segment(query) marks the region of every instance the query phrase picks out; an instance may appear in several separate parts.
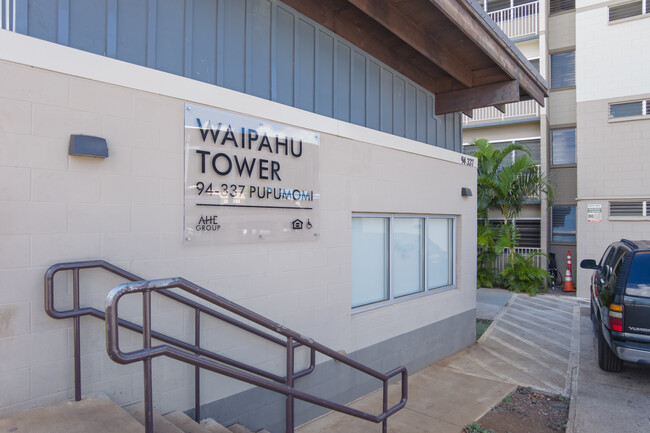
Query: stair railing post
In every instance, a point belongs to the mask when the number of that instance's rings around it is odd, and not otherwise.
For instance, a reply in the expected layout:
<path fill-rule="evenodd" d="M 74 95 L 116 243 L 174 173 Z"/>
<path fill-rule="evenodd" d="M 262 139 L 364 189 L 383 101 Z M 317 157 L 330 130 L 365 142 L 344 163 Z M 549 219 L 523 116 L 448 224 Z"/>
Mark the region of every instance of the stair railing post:
<path fill-rule="evenodd" d="M 81 392 L 81 363 L 80 356 L 81 358 L 80 341 L 80 316 L 76 315 L 73 319 L 74 354 L 75 393 L 75 401 L 80 401 L 82 397 Z M 80 303 L 79 296 L 80 298 L 79 276 L 79 268 L 73 268 L 73 309 L 78 311 L 80 307 Z"/>
<path fill-rule="evenodd" d="M 195 365 L 195 411 L 194 418 L 197 423 L 201 422 L 200 421 L 200 367 Z M 195 345 L 198 349 L 200 346 L 200 309 L 195 308 Z"/>
<path fill-rule="evenodd" d="M 383 383 L 383 413 L 386 413 L 388 409 L 388 380 L 384 378 Z M 387 418 L 382 421 L 382 433 L 386 433 L 388 432 L 387 425 Z"/>
<path fill-rule="evenodd" d="M 144 390 L 145 422 L 145 429 L 146 433 L 154 433 L 153 424 L 153 412 L 152 389 L 152 359 L 148 357 L 143 360 L 144 374 Z M 143 349 L 151 349 L 151 290 L 147 290 L 143 292 Z"/>
<path fill-rule="evenodd" d="M 288 387 L 293 388 L 294 384 L 294 341 L 293 337 L 287 337 L 287 344 L 286 349 L 287 349 L 286 372 L 286 383 Z M 286 433 L 294 433 L 294 397 L 289 395 L 286 398 Z"/>

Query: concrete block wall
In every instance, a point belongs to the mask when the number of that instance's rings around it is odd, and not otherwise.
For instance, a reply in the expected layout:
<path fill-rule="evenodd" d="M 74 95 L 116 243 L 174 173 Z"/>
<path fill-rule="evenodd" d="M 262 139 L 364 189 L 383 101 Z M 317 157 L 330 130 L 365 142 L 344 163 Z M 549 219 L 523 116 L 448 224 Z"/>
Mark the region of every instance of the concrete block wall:
<path fill-rule="evenodd" d="M 43 309 L 43 276 L 47 268 L 57 262 L 103 259 L 145 278 L 181 276 L 333 348 L 351 353 L 457 316 L 469 317 L 475 306 L 475 201 L 460 196 L 460 187 L 476 185 L 476 169 L 461 164 L 461 154 L 371 130 L 238 93 L 7 32 L 0 33 L 0 227 L 0 389 L 12 391 L 0 393 L 0 414 L 73 396 L 72 331 L 70 321 L 55 321 L 46 316 Z M 197 246 L 183 244 L 184 102 L 213 106 L 320 132 L 321 233 L 317 242 L 208 245 Z M 350 260 L 351 218 L 353 212 L 441 214 L 457 216 L 456 288 L 356 314 L 350 309 Z M 82 320 L 82 392 L 103 391 L 123 405 L 142 399 L 142 372 L 140 364 L 122 366 L 111 362 L 105 354 L 103 323 L 86 318 Z M 284 351 L 206 319 L 201 337 L 207 348 L 279 373 L 284 369 Z M 154 394 L 157 411 L 188 410 L 193 404 L 193 369 L 170 359 L 154 360 Z M 154 296 L 153 326 L 186 341 L 194 340 L 192 311 Z M 96 271 L 82 272 L 82 304 L 102 309 L 106 293 L 121 280 Z M 68 156 L 68 141 L 71 133 L 106 137 L 110 156 L 105 160 Z M 249 386 L 205 373 L 202 397 L 206 403 L 245 391 Z M 56 276 L 57 308 L 71 306 L 71 279 L 64 274 Z M 124 317 L 138 322 L 140 305 L 137 298 L 120 307 Z M 125 349 L 140 347 L 139 337 L 126 331 L 121 336 Z M 463 319 L 466 327 L 473 330 L 473 321 Z"/>
<path fill-rule="evenodd" d="M 647 145 L 650 138 L 650 118 L 631 120 L 618 119 L 609 120 L 609 103 L 617 100 L 606 99 L 579 103 L 578 108 L 578 132 L 577 136 L 578 168 L 578 206 L 577 211 L 578 257 L 599 260 L 607 245 L 622 238 L 635 239 L 650 239 L 650 217 L 609 217 L 609 204 L 610 200 L 629 201 L 650 200 L 650 180 L 647 175 L 650 164 L 650 150 Z M 589 279 L 592 271 L 578 269 L 578 296 L 589 296 Z M 601 204 L 603 213 L 603 222 L 587 222 L 587 204 Z"/>

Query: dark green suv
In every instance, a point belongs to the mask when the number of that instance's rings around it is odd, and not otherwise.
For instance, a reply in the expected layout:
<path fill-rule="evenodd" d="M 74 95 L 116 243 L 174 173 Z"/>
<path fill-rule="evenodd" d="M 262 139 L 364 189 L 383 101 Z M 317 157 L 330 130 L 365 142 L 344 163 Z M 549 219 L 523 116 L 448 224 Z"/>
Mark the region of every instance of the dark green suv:
<path fill-rule="evenodd" d="M 591 280 L 591 319 L 598 338 L 598 361 L 600 368 L 606 371 L 620 371 L 624 361 L 650 365 L 650 241 L 631 241 L 623 239 L 608 246 L 599 263 L 588 258 L 580 263 L 582 268 L 595 270 Z"/>

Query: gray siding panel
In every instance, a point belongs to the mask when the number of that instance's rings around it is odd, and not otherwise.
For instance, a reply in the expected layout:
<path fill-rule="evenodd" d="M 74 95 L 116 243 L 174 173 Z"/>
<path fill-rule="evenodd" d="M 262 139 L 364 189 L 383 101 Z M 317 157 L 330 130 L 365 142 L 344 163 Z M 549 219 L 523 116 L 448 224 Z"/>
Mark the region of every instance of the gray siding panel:
<path fill-rule="evenodd" d="M 117 58 L 128 62 L 144 66 L 147 60 L 147 0 L 118 0 L 117 11 L 117 32 L 116 55 Z"/>
<path fill-rule="evenodd" d="M 249 16 L 247 22 L 251 24 L 247 30 L 248 40 L 246 55 L 247 55 L 247 64 L 251 67 L 246 67 L 247 79 L 247 93 L 267 99 L 271 99 L 271 22 L 272 24 L 271 16 L 272 4 L 267 0 L 248 0 L 248 10 Z"/>
<path fill-rule="evenodd" d="M 422 90 L 418 90 L 417 93 L 416 108 L 417 112 L 416 129 L 416 140 L 423 142 L 426 142 L 427 138 L 427 96 Z"/>
<path fill-rule="evenodd" d="M 366 67 L 367 61 L 366 57 L 354 50 L 352 56 L 351 85 L 351 106 L 350 121 L 355 124 L 360 125 L 366 125 L 366 117 L 365 113 L 366 103 Z"/>
<path fill-rule="evenodd" d="M 405 81 L 401 78 L 395 75 L 393 83 L 393 134 L 400 136 L 405 136 Z"/>
<path fill-rule="evenodd" d="M 105 55 L 106 51 L 106 35 L 107 37 L 106 18 L 107 4 L 106 0 L 70 0 L 69 5 L 69 44 L 76 48 L 96 54 Z"/>
<path fill-rule="evenodd" d="M 27 3 L 27 23 L 26 30 L 27 34 L 37 38 L 52 42 L 57 42 L 57 22 L 58 10 L 57 3 L 50 0 L 29 0 Z"/>
<path fill-rule="evenodd" d="M 295 24 L 294 15 L 281 8 L 277 8 L 276 17 L 276 40 L 275 81 L 276 95 L 274 99 L 278 102 L 292 106 L 294 105 L 294 56 Z"/>
<path fill-rule="evenodd" d="M 246 4 L 245 0 L 220 0 L 224 8 L 223 31 L 219 35 L 223 40 L 218 61 L 223 63 L 223 79 L 222 86 L 234 90 L 241 92 L 245 92 L 245 60 Z"/>
<path fill-rule="evenodd" d="M 380 123 L 380 130 L 384 132 L 391 133 L 393 132 L 393 74 L 385 68 L 381 68 L 380 77 Z"/>
<path fill-rule="evenodd" d="M 276 0 L 17 0 L 17 31 L 42 39 L 206 82 L 324 115 L 411 139 L 460 151 L 460 115 L 434 116 L 435 99 L 432 94 L 323 27 Z"/>
<path fill-rule="evenodd" d="M 336 48 L 334 66 L 335 67 L 334 84 L 334 117 L 340 120 L 350 121 L 350 105 L 351 91 L 350 87 L 351 71 L 351 51 L 350 47 L 340 42 L 336 42 Z"/>
<path fill-rule="evenodd" d="M 317 79 L 316 90 L 316 112 L 329 117 L 333 117 L 334 69 L 334 37 L 320 30 L 318 33 L 317 61 L 316 72 Z"/>
<path fill-rule="evenodd" d="M 193 0 L 193 21 L 191 42 L 192 48 L 191 78 L 216 85 L 217 22 L 217 3 L 212 0 Z"/>
<path fill-rule="evenodd" d="M 380 130 L 380 72 L 381 68 L 379 64 L 374 61 L 370 60 L 367 65 L 366 96 L 366 126 L 370 128 Z"/>
<path fill-rule="evenodd" d="M 406 92 L 405 111 L 406 133 L 406 138 L 410 139 L 415 140 L 417 135 L 416 133 L 417 115 L 417 89 L 413 84 L 409 83 L 406 88 Z"/>
<path fill-rule="evenodd" d="M 303 19 L 299 19 L 297 36 L 296 49 L 297 56 L 296 61 L 296 107 L 309 111 L 314 111 L 315 75 L 315 27 Z"/>
<path fill-rule="evenodd" d="M 156 29 L 155 68 L 160 70 L 178 75 L 184 75 L 184 41 L 185 17 L 184 2 L 176 0 L 157 0 L 156 15 Z"/>

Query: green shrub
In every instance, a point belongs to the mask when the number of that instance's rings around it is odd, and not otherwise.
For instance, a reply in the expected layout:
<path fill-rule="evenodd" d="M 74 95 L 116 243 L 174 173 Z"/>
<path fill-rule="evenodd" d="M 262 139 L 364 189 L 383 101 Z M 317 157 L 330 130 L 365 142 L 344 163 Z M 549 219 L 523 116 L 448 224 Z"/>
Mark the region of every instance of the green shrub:
<path fill-rule="evenodd" d="M 519 292 L 525 292 L 532 296 L 534 296 L 545 288 L 545 280 L 550 277 L 549 272 L 534 265 L 534 257 L 545 254 L 539 252 L 535 252 L 528 255 L 515 254 L 511 255 L 510 259 L 501 275 L 504 280 L 505 287 L 512 291 Z"/>
<path fill-rule="evenodd" d="M 462 433 L 494 433 L 494 430 L 490 429 L 486 429 L 476 422 L 472 423 L 472 424 L 468 425 L 463 428 Z"/>

